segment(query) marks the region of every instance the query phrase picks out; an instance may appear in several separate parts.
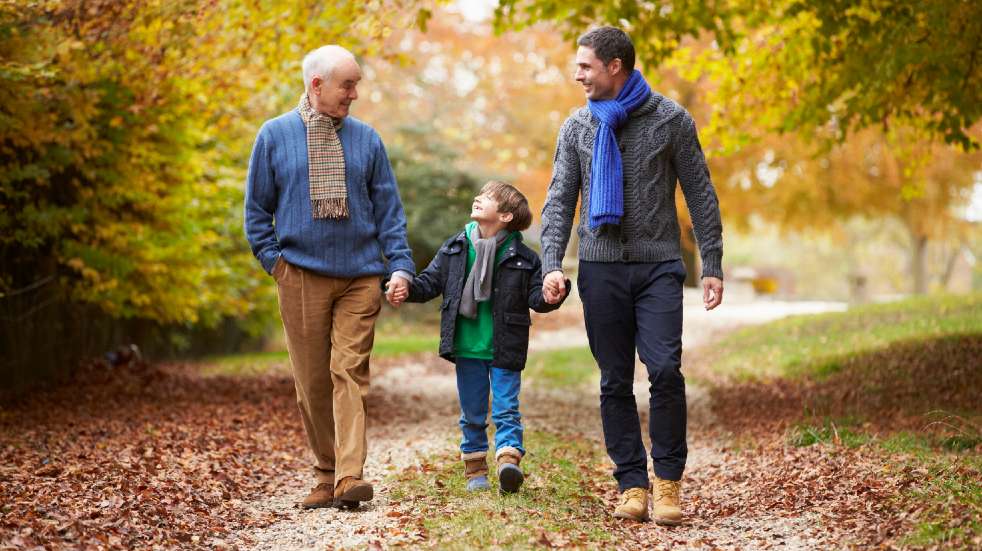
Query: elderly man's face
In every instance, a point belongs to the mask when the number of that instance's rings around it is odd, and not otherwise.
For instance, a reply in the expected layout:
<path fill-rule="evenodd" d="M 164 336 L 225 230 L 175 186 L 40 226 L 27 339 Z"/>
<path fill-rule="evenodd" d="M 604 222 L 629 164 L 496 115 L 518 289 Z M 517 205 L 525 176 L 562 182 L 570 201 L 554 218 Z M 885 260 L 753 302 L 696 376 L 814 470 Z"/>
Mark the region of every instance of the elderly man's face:
<path fill-rule="evenodd" d="M 576 56 L 576 71 L 574 76 L 575 80 L 583 86 L 586 97 L 591 100 L 597 100 L 612 99 L 616 96 L 614 74 L 621 70 L 620 59 L 613 59 L 606 67 L 602 60 L 596 56 L 593 49 L 585 46 L 579 46 Z"/>
<path fill-rule="evenodd" d="M 319 76 L 314 77 L 311 84 L 311 99 L 315 103 L 314 107 L 320 112 L 335 118 L 342 118 L 348 115 L 351 103 L 358 98 L 357 86 L 363 76 L 357 63 L 352 60 L 344 60 L 337 66 L 326 81 Z"/>

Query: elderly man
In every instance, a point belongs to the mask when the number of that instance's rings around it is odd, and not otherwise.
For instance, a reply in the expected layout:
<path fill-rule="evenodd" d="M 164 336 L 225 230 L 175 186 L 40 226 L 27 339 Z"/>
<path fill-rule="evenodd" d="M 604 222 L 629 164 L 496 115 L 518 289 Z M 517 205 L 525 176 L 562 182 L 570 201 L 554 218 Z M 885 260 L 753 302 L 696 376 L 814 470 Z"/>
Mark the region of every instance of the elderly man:
<path fill-rule="evenodd" d="M 313 51 L 304 58 L 302 66 L 305 89 L 296 108 L 265 123 L 258 132 L 249 165 L 245 199 L 245 233 L 255 256 L 276 282 L 301 417 L 315 460 L 316 485 L 302 503 L 304 509 L 331 506 L 354 507 L 373 498 L 373 487 L 362 478 L 367 453 L 365 396 L 369 386 L 369 358 L 373 343 L 375 322 L 381 307 L 381 276 L 391 274 L 390 291 L 405 290 L 415 270 L 406 236 L 406 221 L 393 172 L 381 139 L 371 127 L 348 115 L 363 73 L 351 52 L 333 44 Z"/>
<path fill-rule="evenodd" d="M 714 309 L 722 300 L 722 242 L 719 206 L 691 115 L 675 102 L 653 91 L 634 67 L 635 51 L 629 37 L 620 29 L 601 26 L 578 39 L 576 80 L 582 85 L 589 104 L 569 117 L 561 127 L 551 182 L 542 216 L 543 271 L 546 300 L 555 303 L 565 291 L 562 262 L 572 226 L 577 199 L 581 196 L 578 284 L 590 347 L 601 371 L 601 418 L 607 452 L 616 466 L 614 473 L 622 495 L 614 517 L 648 520 L 649 478 L 634 389 L 635 349 L 647 369 L 650 386 L 649 430 L 655 478 L 653 515 L 659 524 L 680 524 L 679 490 L 686 459 L 686 412 L 684 379 L 681 372 L 682 284 L 687 274 L 681 258 L 675 198 L 676 182 L 680 183 L 692 219 L 701 254 L 705 309 Z"/>

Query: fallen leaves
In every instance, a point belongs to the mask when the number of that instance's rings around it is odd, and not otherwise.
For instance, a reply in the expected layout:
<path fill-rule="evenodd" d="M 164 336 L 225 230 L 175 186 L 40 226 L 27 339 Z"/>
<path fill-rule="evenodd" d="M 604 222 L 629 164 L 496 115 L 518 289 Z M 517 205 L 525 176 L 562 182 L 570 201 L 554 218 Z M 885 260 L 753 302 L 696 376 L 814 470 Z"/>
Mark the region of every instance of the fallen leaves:
<path fill-rule="evenodd" d="M 185 372 L 146 368 L 145 372 L 117 371 L 115 379 L 98 377 L 55 390 L 7 407 L 0 428 L 2 480 L 0 487 L 0 547 L 81 547 L 220 546 L 229 531 L 270 522 L 272 518 L 256 516 L 241 506 L 243 502 L 261 493 L 266 484 L 290 470 L 305 468 L 303 440 L 296 414 L 293 384 L 286 378 L 204 379 Z"/>

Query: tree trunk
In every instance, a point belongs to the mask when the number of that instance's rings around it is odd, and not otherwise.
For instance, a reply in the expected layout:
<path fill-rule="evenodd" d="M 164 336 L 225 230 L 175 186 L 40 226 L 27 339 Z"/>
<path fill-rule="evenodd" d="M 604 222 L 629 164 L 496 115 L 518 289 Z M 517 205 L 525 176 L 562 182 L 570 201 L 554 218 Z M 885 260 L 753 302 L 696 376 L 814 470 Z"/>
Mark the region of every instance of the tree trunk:
<path fill-rule="evenodd" d="M 913 283 L 913 292 L 916 294 L 927 294 L 927 289 L 926 258 L 928 239 L 926 236 L 914 234 L 912 231 L 912 241 L 911 272 Z"/>
<path fill-rule="evenodd" d="M 958 260 L 962 253 L 964 246 L 960 241 L 950 255 L 945 264 L 945 269 L 941 277 L 940 284 L 946 291 L 949 284 Z"/>

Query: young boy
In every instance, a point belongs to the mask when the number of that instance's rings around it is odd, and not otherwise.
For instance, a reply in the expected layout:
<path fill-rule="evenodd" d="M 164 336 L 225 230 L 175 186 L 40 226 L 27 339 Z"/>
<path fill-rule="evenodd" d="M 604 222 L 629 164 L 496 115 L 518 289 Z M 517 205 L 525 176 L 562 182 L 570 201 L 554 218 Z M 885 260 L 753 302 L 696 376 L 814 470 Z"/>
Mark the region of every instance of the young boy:
<path fill-rule="evenodd" d="M 514 186 L 492 180 L 484 186 L 473 202 L 470 222 L 464 230 L 446 241 L 426 269 L 414 279 L 408 291 L 388 293 L 387 297 L 394 307 L 407 299 L 411 302 L 424 302 L 443 294 L 439 356 L 455 363 L 463 438 L 460 445 L 468 491 L 489 489 L 487 462 L 488 439 L 486 434 L 489 392 L 492 396 L 491 416 L 496 428 L 495 442 L 497 469 L 501 493 L 516 493 L 525 478 L 519 464 L 525 452 L 519 402 L 521 372 L 525 366 L 529 341 L 530 308 L 538 312 L 550 312 L 562 304 L 547 304 L 543 297 L 541 263 L 537 254 L 522 243 L 521 231 L 528 228 L 532 219 L 527 200 Z"/>

